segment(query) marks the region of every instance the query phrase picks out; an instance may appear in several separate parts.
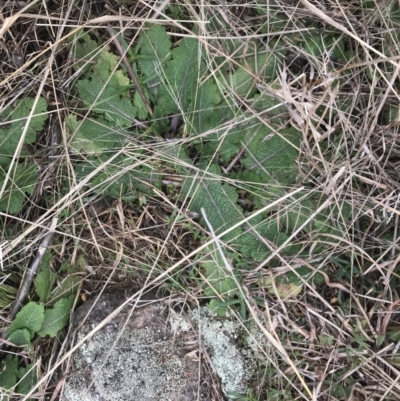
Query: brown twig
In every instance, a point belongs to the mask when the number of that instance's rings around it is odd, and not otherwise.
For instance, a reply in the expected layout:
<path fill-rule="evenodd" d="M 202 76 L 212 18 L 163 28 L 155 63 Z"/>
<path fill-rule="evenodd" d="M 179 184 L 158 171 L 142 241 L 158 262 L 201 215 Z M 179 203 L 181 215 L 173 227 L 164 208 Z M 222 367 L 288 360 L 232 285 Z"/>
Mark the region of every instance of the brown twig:
<path fill-rule="evenodd" d="M 39 246 L 36 256 L 28 269 L 28 270 L 19 289 L 18 293 L 9 313 L 7 317 L 7 321 L 11 322 L 21 308 L 24 301 L 34 278 L 36 274 L 40 264 L 51 241 L 54 234 L 54 231 L 57 224 L 57 218 L 53 218 L 52 223 L 51 222 L 48 233 L 44 237 Z M 4 330 L 1 337 L 3 339 L 5 339 L 7 330 Z M 1 349 L 2 344 L 0 344 Z"/>

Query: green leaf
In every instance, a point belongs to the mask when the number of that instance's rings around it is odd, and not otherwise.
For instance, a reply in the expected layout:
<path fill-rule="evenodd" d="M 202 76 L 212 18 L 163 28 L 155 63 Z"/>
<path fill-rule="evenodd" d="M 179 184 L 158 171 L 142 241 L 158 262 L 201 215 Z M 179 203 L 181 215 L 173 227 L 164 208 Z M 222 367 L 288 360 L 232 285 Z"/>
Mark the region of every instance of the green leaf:
<path fill-rule="evenodd" d="M 286 123 L 288 118 L 287 116 L 288 114 L 287 110 L 282 101 L 278 97 L 271 94 L 265 92 L 265 93 L 255 95 L 255 96 L 249 100 L 252 101 L 252 106 L 256 111 L 264 112 L 266 116 L 270 119 L 270 121 L 276 125 L 280 125 Z"/>
<path fill-rule="evenodd" d="M 118 198 L 127 196 L 136 198 L 141 193 L 153 193 L 152 188 L 154 187 L 161 189 L 162 174 L 155 168 L 150 165 L 141 165 L 134 168 L 132 166 L 133 163 L 131 158 L 123 157 L 115 158 L 114 162 L 103 168 L 89 183 L 97 194 L 106 194 L 113 197 Z M 97 166 L 101 165 L 103 159 L 99 158 L 89 162 L 75 166 L 77 179 L 82 179 L 92 172 Z"/>
<path fill-rule="evenodd" d="M 93 72 L 88 72 L 85 79 L 79 80 L 76 85 L 82 101 L 89 107 L 91 111 L 103 117 L 108 121 L 113 123 L 119 127 L 127 127 L 132 125 L 136 115 L 136 110 L 129 94 L 130 82 L 123 71 L 116 69 L 119 61 L 118 57 L 111 53 L 106 46 L 100 53 L 93 67 Z"/>
<path fill-rule="evenodd" d="M 204 70 L 204 63 L 201 58 L 201 50 L 199 41 L 193 38 L 184 38 L 176 48 L 172 51 L 172 59 L 165 68 L 165 77 L 164 84 L 160 89 L 160 97 L 171 98 L 171 110 L 188 110 L 191 103 L 196 97 L 196 93 L 198 89 L 198 81 L 200 73 Z"/>
<path fill-rule="evenodd" d="M 77 87 L 80 93 L 81 98 L 92 111 L 105 117 L 105 119 L 115 124 L 119 127 L 128 127 L 132 125 L 136 115 L 136 110 L 131 100 L 128 98 L 120 96 L 127 92 L 123 89 L 110 87 L 111 85 L 105 87 L 104 83 L 96 81 L 94 80 L 85 80 L 77 82 Z"/>
<path fill-rule="evenodd" d="M 271 11 L 272 11 L 269 6 L 264 9 L 264 13 L 260 13 L 268 16 L 268 28 L 269 32 L 275 32 L 281 30 L 282 30 L 286 27 L 287 27 L 290 22 L 290 21 L 287 14 L 283 12 L 279 12 L 271 13 Z M 261 9 L 257 8 L 257 12 Z"/>
<path fill-rule="evenodd" d="M 21 329 L 25 329 L 29 330 L 31 339 L 35 333 L 42 327 L 44 316 L 44 306 L 34 302 L 30 302 L 22 308 L 17 314 L 15 318 L 11 323 L 9 328 L 7 331 L 7 337 L 16 330 Z"/>
<path fill-rule="evenodd" d="M 20 277 L 16 274 L 5 274 L 5 271 L 0 274 L 0 279 L 3 281 L 0 287 L 0 308 L 9 310 L 18 293 L 18 286 L 20 282 Z M 10 285 L 3 282 L 6 280 L 5 275 L 9 280 Z"/>
<path fill-rule="evenodd" d="M 339 38 L 335 36 L 328 36 L 326 40 L 328 42 L 327 44 L 328 50 L 331 54 L 331 58 L 335 60 L 338 59 L 342 59 L 346 61 L 350 61 L 348 59 L 348 52 L 346 52 L 345 48 L 345 44 L 343 38 Z"/>
<path fill-rule="evenodd" d="M 68 38 L 73 56 L 74 60 L 76 61 L 73 65 L 74 70 L 77 71 L 83 68 L 83 72 L 87 72 L 91 67 L 89 62 L 97 61 L 99 57 L 100 52 L 98 43 L 92 39 L 87 33 L 84 33 L 79 36 L 80 37 L 74 36 Z"/>
<path fill-rule="evenodd" d="M 207 137 L 207 142 L 197 147 L 197 148 L 203 157 L 207 157 L 211 159 L 217 156 L 222 163 L 226 163 L 230 161 L 233 156 L 239 152 L 242 138 L 242 135 L 235 135 L 235 132 L 227 132 L 223 133 L 216 133 L 211 135 Z"/>
<path fill-rule="evenodd" d="M 276 79 L 279 73 L 279 69 L 282 63 L 283 56 L 283 52 L 271 51 L 262 52 L 258 47 L 256 50 L 257 56 L 246 58 L 237 69 L 234 73 L 228 76 L 229 82 L 229 88 L 239 95 L 248 99 L 258 91 L 256 84 L 256 82 L 271 82 Z"/>
<path fill-rule="evenodd" d="M 135 108 L 137 109 L 137 118 L 142 121 L 147 119 L 149 113 L 147 108 L 143 100 L 138 91 L 136 91 L 134 95 L 133 103 Z"/>
<path fill-rule="evenodd" d="M 217 39 L 209 39 L 210 46 L 214 46 L 219 49 L 226 54 L 237 54 L 244 47 L 244 43 L 240 37 L 236 38 L 235 35 L 231 35 L 229 39 L 219 40 L 218 37 L 222 32 L 227 32 L 232 28 L 228 20 L 224 18 L 224 16 L 219 13 L 215 13 L 211 7 L 208 11 L 206 8 L 204 10 L 207 22 L 207 31 L 210 36 L 213 36 Z M 226 58 L 217 56 L 215 60 L 218 65 L 223 62 L 226 62 Z"/>
<path fill-rule="evenodd" d="M 32 362 L 31 364 L 29 364 L 25 367 L 20 368 L 18 372 L 18 377 L 20 380 L 17 385 L 17 391 L 21 394 L 26 394 L 30 392 L 30 391 L 34 386 L 37 382 L 37 377 L 36 368 Z M 33 398 L 28 399 L 28 401 L 34 400 L 33 399 Z"/>
<path fill-rule="evenodd" d="M 200 267 L 204 269 L 204 275 L 206 279 L 204 292 L 204 296 L 211 296 L 218 294 L 224 298 L 228 298 L 234 296 L 237 291 L 237 286 L 231 275 L 227 270 L 220 254 L 214 245 L 210 245 L 209 247 L 205 248 L 203 257 L 198 261 Z"/>
<path fill-rule="evenodd" d="M 24 164 L 18 164 L 9 175 L 13 178 L 7 180 L 6 188 L 2 198 L 0 200 L 0 211 L 5 211 L 11 214 L 16 214 L 21 210 L 26 198 L 26 193 L 31 194 L 37 181 L 38 168 L 32 161 L 28 161 Z M 0 187 L 2 186 L 7 175 L 5 171 L 0 168 Z"/>
<path fill-rule="evenodd" d="M 389 12 L 390 18 L 390 23 L 399 24 L 400 24 L 400 5 L 397 3 L 399 2 L 393 2 L 392 5 L 391 11 Z M 373 4 L 372 7 L 376 7 L 376 3 L 371 3 Z"/>
<path fill-rule="evenodd" d="M 105 172 L 104 170 L 97 176 L 93 180 L 92 185 L 96 187 L 96 191 L 107 194 L 116 198 L 129 194 L 133 195 L 135 192 L 139 193 L 152 193 L 152 187 L 161 188 L 161 183 L 162 175 L 150 166 L 145 165 L 139 166 L 134 169 L 130 169 L 131 162 L 126 160 L 118 166 L 110 166 Z M 108 179 L 113 176 L 113 180 L 103 185 L 104 181 Z M 127 172 L 121 175 L 121 170 L 122 172 L 125 166 Z"/>
<path fill-rule="evenodd" d="M 225 318 L 228 310 L 227 306 L 224 306 L 225 302 L 221 302 L 219 298 L 214 298 L 209 301 L 208 305 L 211 311 L 216 312 L 218 317 L 221 318 Z"/>
<path fill-rule="evenodd" d="M 75 297 L 78 287 L 80 280 L 77 276 L 68 275 L 60 284 L 51 294 L 49 299 L 47 303 L 49 305 L 53 305 L 61 299 L 65 298 L 69 298 L 71 296 Z"/>
<path fill-rule="evenodd" d="M 376 345 L 377 347 L 381 347 L 382 343 L 383 344 L 385 340 L 385 335 L 383 334 L 378 334 L 377 338 L 376 339 Z"/>
<path fill-rule="evenodd" d="M 163 25 L 153 25 L 150 29 L 144 30 L 136 48 L 136 52 L 140 54 L 138 61 L 138 66 L 141 72 L 147 79 L 146 83 L 150 80 L 156 80 L 160 71 L 162 71 L 171 57 L 171 41 Z"/>
<path fill-rule="evenodd" d="M 55 282 L 57 275 L 51 272 L 49 264 L 52 254 L 50 250 L 47 250 L 43 259 L 38 273 L 34 280 L 35 291 L 38 296 L 41 303 L 45 303 L 49 296 L 51 288 Z"/>
<path fill-rule="evenodd" d="M 126 140 L 127 135 L 124 135 L 123 131 L 117 129 L 115 125 L 101 118 L 93 119 L 77 120 L 76 115 L 70 115 L 65 118 L 65 122 L 70 139 L 70 148 L 76 152 L 81 153 L 82 151 L 90 155 L 100 155 L 107 150 L 117 149 L 121 148 Z"/>
<path fill-rule="evenodd" d="M 342 225 L 342 221 L 349 219 L 352 214 L 352 209 L 350 205 L 345 202 L 332 205 L 326 208 L 315 216 L 312 216 L 326 198 L 322 197 L 316 200 L 310 193 L 298 193 L 292 197 L 298 200 L 295 202 L 291 201 L 287 207 L 287 211 L 284 225 L 287 233 L 295 232 L 301 226 L 303 231 L 317 236 L 322 243 L 324 233 L 335 235 L 340 237 L 345 229 Z M 317 248 L 313 248 L 315 253 Z"/>
<path fill-rule="evenodd" d="M 320 273 L 305 266 L 301 266 L 297 268 L 296 267 L 295 271 L 290 271 L 286 274 L 284 278 L 283 277 L 279 280 L 284 280 L 298 286 L 304 284 L 304 282 L 308 282 L 311 284 L 316 285 L 320 284 L 324 282 L 324 276 Z M 322 267 L 321 271 L 326 271 L 326 269 Z"/>
<path fill-rule="evenodd" d="M 190 122 L 192 133 L 196 134 L 205 132 L 209 130 L 213 129 L 219 125 L 225 120 L 233 116 L 227 103 L 221 104 L 221 97 L 218 89 L 214 82 L 210 79 L 209 79 L 199 87 L 195 98 L 194 98 L 191 106 L 194 111 L 193 116 Z"/>
<path fill-rule="evenodd" d="M 245 234 L 240 237 L 240 252 L 244 257 L 249 258 L 255 262 L 261 262 L 271 253 L 269 248 L 261 241 L 256 237 L 250 234 Z M 256 229 L 254 230 L 257 232 L 260 230 Z"/>
<path fill-rule="evenodd" d="M 7 340 L 16 345 L 17 346 L 24 346 L 29 345 L 32 337 L 31 334 L 28 329 L 19 329 L 14 331 L 9 335 L 9 336 Z"/>
<path fill-rule="evenodd" d="M 321 36 L 309 33 L 303 35 L 304 41 L 305 41 L 304 46 L 305 51 L 309 54 L 315 57 L 321 57 L 325 51 L 325 47 L 323 43 L 322 38 Z"/>
<path fill-rule="evenodd" d="M 109 47 L 105 46 L 98 54 L 83 78 L 78 81 L 76 85 L 81 99 L 91 111 L 113 124 L 114 129 L 117 127 L 127 127 L 131 126 L 136 115 L 136 109 L 133 104 L 129 90 L 132 86 L 128 78 L 124 72 L 118 68 L 120 60 L 115 54 L 111 53 Z M 80 55 L 87 47 L 92 53 L 97 44 L 85 35 L 83 41 L 76 44 L 76 51 Z"/>
<path fill-rule="evenodd" d="M 17 382 L 18 370 L 18 359 L 9 354 L 0 362 L 0 389 L 10 389 L 14 387 Z"/>
<path fill-rule="evenodd" d="M 53 308 L 45 310 L 44 320 L 43 325 L 40 331 L 38 331 L 39 336 L 43 337 L 47 335 L 51 337 L 55 337 L 60 330 L 64 328 L 67 324 L 69 320 L 72 308 L 74 303 L 75 295 L 72 295 L 67 298 L 63 298 L 59 300 L 55 303 Z"/>
<path fill-rule="evenodd" d="M 115 89 L 127 89 L 130 83 L 129 79 L 123 71 L 117 69 L 119 65 L 120 58 L 114 54 L 110 52 L 110 47 L 105 46 L 99 54 L 99 56 L 94 64 L 93 68 L 93 72 L 86 74 L 86 77 L 93 80 L 94 82 L 101 83 Z"/>
<path fill-rule="evenodd" d="M 174 114 L 181 114 L 186 123 L 187 130 L 186 134 L 199 133 L 213 128 L 223 120 L 233 113 L 226 114 L 230 111 L 228 104 L 221 105 L 221 95 L 211 75 L 207 80 L 204 75 L 206 66 L 199 40 L 192 38 L 185 38 L 171 51 L 171 41 L 162 26 L 155 26 L 143 34 L 139 42 L 137 50 L 139 54 L 138 66 L 140 70 L 150 84 L 154 82 L 158 84 L 148 89 L 152 94 L 152 99 L 155 104 L 153 118 L 156 122 L 155 127 L 159 133 L 167 130 L 168 121 L 164 117 Z"/>
<path fill-rule="evenodd" d="M 198 89 L 198 82 L 201 72 L 204 71 L 205 65 L 201 58 L 200 49 L 198 40 L 191 38 L 185 38 L 180 43 L 172 52 L 172 58 L 163 70 L 158 72 L 160 84 L 157 93 L 156 105 L 154 109 L 154 119 L 162 119 L 157 124 L 157 129 L 160 130 L 164 129 L 162 117 L 172 114 L 182 114 L 185 119 L 190 121 L 192 117 L 191 111 L 198 110 L 196 107 L 196 96 Z"/>
<path fill-rule="evenodd" d="M 14 107 L 11 107 L 0 113 L 0 119 L 1 123 L 0 128 L 0 156 L 4 157 L 5 156 L 12 157 L 16 151 L 22 136 L 23 131 L 28 121 L 28 117 L 33 107 L 35 99 L 33 98 L 26 98 L 21 100 L 17 100 Z M 36 139 L 36 132 L 41 131 L 48 116 L 46 115 L 47 103 L 45 99 L 40 96 L 33 114 L 33 116 L 29 122 L 29 127 L 23 140 L 23 144 L 32 144 Z"/>
<path fill-rule="evenodd" d="M 182 195 L 191 197 L 190 209 L 200 214 L 203 207 L 211 224 L 216 234 L 218 234 L 228 229 L 242 218 L 242 210 L 237 204 L 238 196 L 234 187 L 224 184 L 217 180 L 211 179 L 198 179 L 194 180 L 188 177 L 185 181 L 182 191 Z M 225 241 L 233 240 L 237 241 L 236 237 L 240 236 L 242 230 L 239 226 L 221 238 Z M 202 226 L 207 227 L 203 218 L 201 218 Z"/>
<path fill-rule="evenodd" d="M 263 125 L 260 125 L 256 131 L 251 131 L 248 133 L 245 141 L 247 145 L 245 156 L 242 162 L 243 167 L 250 170 L 255 169 L 263 169 L 267 182 L 278 182 L 282 185 L 292 184 L 296 182 L 298 171 L 296 161 L 299 154 L 300 136 L 296 130 L 290 128 L 282 130 L 278 133 L 273 132 Z"/>
<path fill-rule="evenodd" d="M 274 214 L 271 217 L 268 213 L 267 216 L 259 215 L 249 220 L 247 227 L 252 227 L 240 239 L 241 246 L 239 248 L 242 255 L 256 262 L 262 262 L 271 252 L 271 248 L 264 243 L 269 241 L 279 247 L 283 246 L 283 245 L 288 238 L 288 235 L 283 231 L 282 226 L 285 219 L 281 216 Z M 299 246 L 292 242 L 281 249 L 287 255 L 292 255 L 297 253 L 300 251 Z M 259 238 L 262 238 L 267 241 L 264 242 Z M 273 198 L 271 196 L 269 202 L 271 202 Z"/>

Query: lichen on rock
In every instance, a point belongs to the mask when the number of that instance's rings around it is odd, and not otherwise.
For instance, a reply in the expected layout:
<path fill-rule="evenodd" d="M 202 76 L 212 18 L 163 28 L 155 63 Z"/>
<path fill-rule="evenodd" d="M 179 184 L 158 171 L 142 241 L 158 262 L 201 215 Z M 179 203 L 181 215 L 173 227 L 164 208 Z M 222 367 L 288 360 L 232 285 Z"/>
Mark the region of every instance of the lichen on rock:
<path fill-rule="evenodd" d="M 229 393 L 246 393 L 248 383 L 253 373 L 253 365 L 252 360 L 246 357 L 243 346 L 238 340 L 243 334 L 243 330 L 240 323 L 232 319 L 226 318 L 222 319 L 217 317 L 209 308 L 203 308 L 192 311 L 191 317 L 196 323 L 202 339 L 210 354 L 212 362 L 221 380 L 222 392 L 229 398 Z"/>
<path fill-rule="evenodd" d="M 238 340 L 242 333 L 241 324 L 232 319 L 220 319 L 207 308 L 194 309 L 184 314 L 177 313 L 169 306 L 159 301 L 151 301 L 146 305 L 124 310 L 82 344 L 73 355 L 72 373 L 67 381 L 62 401 L 202 401 L 217 400 L 230 399 L 229 393 L 245 393 L 253 368 L 251 358 Z M 89 301 L 77 310 L 74 317 L 75 343 L 80 342 L 84 338 L 116 309 L 124 301 L 121 297 L 105 294 L 96 301 Z M 212 369 L 204 369 L 205 358 L 200 357 L 204 348 L 209 355 L 212 362 Z M 208 384 L 215 381 L 217 375 L 222 391 L 214 397 L 217 386 Z"/>
<path fill-rule="evenodd" d="M 175 336 L 167 326 L 167 308 L 163 303 L 158 302 L 134 310 L 131 316 L 129 310 L 121 313 L 81 346 L 73 356 L 73 372 L 66 383 L 63 401 L 191 401 L 197 399 L 208 401 L 208 387 L 202 384 L 199 389 L 199 362 L 186 357 L 187 351 L 180 344 L 182 338 Z M 80 341 L 121 303 L 121 299 L 116 301 L 112 296 L 102 296 L 101 300 L 94 306 L 86 321 L 76 330 L 76 341 Z M 90 302 L 77 311 L 74 322 L 82 322 L 94 302 Z"/>

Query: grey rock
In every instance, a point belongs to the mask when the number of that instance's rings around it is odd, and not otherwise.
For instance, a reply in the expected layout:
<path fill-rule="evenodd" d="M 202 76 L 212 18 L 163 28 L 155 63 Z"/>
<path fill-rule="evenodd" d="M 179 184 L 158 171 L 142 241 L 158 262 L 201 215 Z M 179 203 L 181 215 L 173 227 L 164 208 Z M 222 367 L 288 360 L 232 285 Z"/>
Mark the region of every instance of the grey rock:
<path fill-rule="evenodd" d="M 203 373 L 198 361 L 184 345 L 187 333 L 177 334 L 172 332 L 168 326 L 168 307 L 160 302 L 137 308 L 132 312 L 127 308 L 84 343 L 73 355 L 72 375 L 68 378 L 62 401 L 185 401 L 200 400 L 209 401 L 209 389 L 203 377 L 199 378 Z M 75 312 L 73 325 L 76 330 L 75 343 L 81 340 L 121 304 L 123 299 L 105 293 L 93 308 L 93 300 L 86 303 Z"/>
<path fill-rule="evenodd" d="M 155 300 L 133 309 L 127 308 L 119 314 L 79 347 L 72 357 L 72 373 L 67 380 L 62 401 L 198 401 L 223 400 L 222 391 L 229 401 L 229 392 L 245 393 L 254 367 L 248 352 L 237 339 L 243 334 L 239 323 L 229 319 L 219 319 L 207 308 L 196 309 L 188 312 L 188 316 L 177 313 L 163 302 Z M 126 298 L 117 295 L 103 294 L 95 305 L 93 300 L 86 303 L 75 312 L 73 323 L 75 335 L 74 344 L 80 341 L 113 312 Z M 199 357 L 205 349 L 210 359 Z M 204 360 L 209 361 L 212 366 L 205 367 Z"/>

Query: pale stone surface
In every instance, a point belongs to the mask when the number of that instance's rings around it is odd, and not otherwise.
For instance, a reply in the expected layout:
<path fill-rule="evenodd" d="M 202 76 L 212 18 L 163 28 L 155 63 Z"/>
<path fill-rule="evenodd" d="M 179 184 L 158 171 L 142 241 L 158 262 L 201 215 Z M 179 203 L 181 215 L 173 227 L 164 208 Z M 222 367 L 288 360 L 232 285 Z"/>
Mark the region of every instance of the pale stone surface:
<path fill-rule="evenodd" d="M 193 310 L 190 315 L 192 320 L 196 322 L 197 327 L 200 331 L 203 342 L 210 354 L 214 366 L 221 380 L 222 391 L 226 395 L 230 393 L 246 393 L 246 386 L 252 375 L 252 360 L 245 357 L 245 351 L 240 345 L 238 339 L 243 335 L 241 326 L 237 321 L 226 318 L 222 319 L 217 317 L 214 313 L 207 308 L 202 308 L 199 310 Z"/>
<path fill-rule="evenodd" d="M 210 395 L 212 378 L 207 375 L 202 362 L 198 357 L 200 346 L 196 340 L 200 338 L 211 358 L 214 370 L 218 374 L 222 389 L 226 396 L 230 392 L 245 392 L 247 383 L 251 376 L 251 363 L 246 359 L 235 338 L 240 330 L 239 325 L 233 321 L 217 319 L 207 308 L 188 312 L 189 318 L 175 312 L 161 302 L 155 301 L 132 311 L 128 308 L 122 312 L 81 346 L 73 355 L 72 375 L 67 380 L 62 401 L 186 401 L 218 399 Z M 75 312 L 73 326 L 76 330 L 74 344 L 81 340 L 118 307 L 125 298 L 104 293 L 93 307 L 94 300 L 87 302 Z"/>

